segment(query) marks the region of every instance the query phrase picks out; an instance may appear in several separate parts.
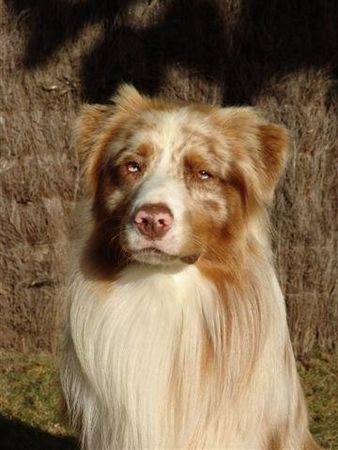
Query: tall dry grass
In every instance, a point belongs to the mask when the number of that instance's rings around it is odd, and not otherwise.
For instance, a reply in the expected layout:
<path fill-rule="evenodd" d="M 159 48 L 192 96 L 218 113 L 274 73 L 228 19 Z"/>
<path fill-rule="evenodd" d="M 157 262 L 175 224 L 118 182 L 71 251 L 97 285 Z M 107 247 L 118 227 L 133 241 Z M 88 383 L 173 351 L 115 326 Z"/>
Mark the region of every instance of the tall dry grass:
<path fill-rule="evenodd" d="M 317 348 L 323 351 L 333 350 L 338 333 L 337 264 L 337 93 L 335 80 L 337 65 L 337 3 L 333 0 L 273 0 L 269 2 L 258 0 L 153 1 L 35 0 L 7 0 L 0 2 L 0 146 L 1 195 L 0 200 L 0 291 L 1 299 L 0 346 L 9 349 L 31 350 L 54 348 L 56 339 L 55 327 L 58 307 L 57 293 L 61 290 L 65 267 L 68 229 L 73 205 L 78 193 L 78 162 L 70 147 L 70 131 L 78 104 L 81 100 L 106 101 L 121 81 L 130 81 L 145 93 L 159 93 L 183 99 L 227 104 L 254 104 L 270 118 L 286 125 L 292 133 L 292 149 L 286 174 L 278 192 L 272 213 L 275 233 L 276 263 L 287 302 L 292 339 L 298 354 L 305 355 Z"/>

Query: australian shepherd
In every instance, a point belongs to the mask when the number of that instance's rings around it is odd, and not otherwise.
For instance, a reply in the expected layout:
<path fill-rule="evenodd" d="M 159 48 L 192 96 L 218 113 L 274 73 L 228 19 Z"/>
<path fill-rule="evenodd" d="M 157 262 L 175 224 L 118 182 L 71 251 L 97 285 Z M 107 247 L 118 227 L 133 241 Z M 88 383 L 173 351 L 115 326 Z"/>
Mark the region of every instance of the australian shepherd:
<path fill-rule="evenodd" d="M 268 209 L 287 157 L 288 134 L 282 127 L 266 122 L 254 109 L 246 107 L 222 108 L 143 97 L 133 86 L 123 85 L 110 105 L 85 105 L 75 128 L 75 144 L 82 163 L 86 195 L 79 207 L 68 290 L 67 315 L 64 337 L 63 389 L 72 419 L 80 431 L 82 448 L 88 450 L 139 449 L 211 449 L 308 450 L 318 448 L 308 430 L 307 412 L 288 332 L 284 299 L 275 272 L 269 238 Z"/>

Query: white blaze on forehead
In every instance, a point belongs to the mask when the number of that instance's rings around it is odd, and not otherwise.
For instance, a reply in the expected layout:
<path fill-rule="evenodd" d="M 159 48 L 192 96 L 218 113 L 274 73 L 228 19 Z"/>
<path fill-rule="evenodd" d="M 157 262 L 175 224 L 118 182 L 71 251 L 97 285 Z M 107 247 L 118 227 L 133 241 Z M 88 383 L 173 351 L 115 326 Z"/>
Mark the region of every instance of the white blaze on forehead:
<path fill-rule="evenodd" d="M 195 111 L 191 111 L 188 107 L 183 107 L 179 109 L 171 111 L 150 111 L 144 115 L 145 121 L 150 126 L 148 130 L 139 130 L 134 134 L 135 144 L 139 144 L 145 142 L 150 142 L 156 148 L 160 160 L 158 162 L 158 169 L 162 168 L 166 169 L 172 162 L 172 156 L 176 151 L 185 146 L 194 135 L 194 132 L 208 136 L 213 136 L 215 132 L 208 120 L 208 116 Z"/>
<path fill-rule="evenodd" d="M 183 107 L 179 109 L 171 111 L 164 111 L 150 110 L 142 114 L 143 124 L 134 129 L 131 135 L 126 139 L 124 134 L 115 138 L 110 145 L 106 155 L 107 160 L 118 151 L 123 150 L 118 156 L 118 160 L 124 158 L 128 153 L 132 154 L 143 144 L 149 144 L 156 149 L 156 157 L 161 163 L 161 167 L 166 167 L 171 159 L 172 152 L 181 146 L 185 141 L 186 136 L 182 132 L 182 124 L 188 120 L 190 114 L 187 107 Z M 130 128 L 133 129 L 133 122 L 124 124 L 126 129 Z"/>
<path fill-rule="evenodd" d="M 142 133 L 142 138 L 152 143 L 156 149 L 156 169 L 157 173 L 166 173 L 170 172 L 174 174 L 175 165 L 180 161 L 180 150 L 193 150 L 195 154 L 199 155 L 210 164 L 216 165 L 218 170 L 223 174 L 227 171 L 231 158 L 231 154 L 229 151 L 229 144 L 220 131 L 215 128 L 210 120 L 210 116 L 199 112 L 190 110 L 187 106 L 175 111 L 167 112 L 154 112 L 148 114 L 152 115 L 153 126 L 150 131 Z M 210 151 L 210 147 L 218 147 L 219 154 Z M 179 158 L 174 158 L 176 154 Z"/>
<path fill-rule="evenodd" d="M 176 111 L 166 112 L 154 112 L 151 117 L 154 126 L 151 130 L 144 134 L 144 138 L 151 142 L 157 150 L 156 166 L 155 170 L 157 174 L 162 173 L 168 173 L 173 165 L 173 153 L 184 144 L 184 135 L 182 132 L 182 124 L 186 120 L 187 114 L 187 108 L 182 108 Z"/>
<path fill-rule="evenodd" d="M 146 203 L 165 203 L 171 210 L 174 216 L 178 219 L 182 217 L 185 210 L 187 192 L 183 181 L 177 177 L 177 173 L 179 166 L 173 157 L 174 152 L 184 145 L 184 134 L 182 131 L 182 124 L 186 118 L 187 114 L 187 108 L 182 108 L 178 110 L 170 112 L 157 112 L 149 113 L 154 124 L 154 128 L 137 136 L 140 141 L 142 141 L 141 137 L 149 142 L 154 146 L 156 153 L 153 167 L 148 177 L 141 186 L 133 205 L 135 209 Z"/>

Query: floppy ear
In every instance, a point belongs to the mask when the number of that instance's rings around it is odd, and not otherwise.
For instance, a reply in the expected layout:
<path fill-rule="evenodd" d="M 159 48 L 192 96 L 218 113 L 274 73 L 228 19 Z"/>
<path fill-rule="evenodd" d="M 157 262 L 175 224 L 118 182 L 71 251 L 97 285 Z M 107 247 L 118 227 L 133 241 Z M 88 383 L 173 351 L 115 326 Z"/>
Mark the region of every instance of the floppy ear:
<path fill-rule="evenodd" d="M 98 137 L 105 126 L 108 119 L 118 112 L 132 112 L 136 110 L 142 102 L 146 100 L 133 86 L 126 84 L 122 84 L 118 89 L 115 95 L 110 100 L 110 104 L 106 105 L 92 104 L 94 105 L 87 104 L 82 106 L 80 110 L 79 115 L 75 123 L 73 135 L 74 144 L 79 154 L 81 161 L 85 161 L 88 157 Z"/>
<path fill-rule="evenodd" d="M 221 110 L 222 116 L 222 125 L 223 131 L 228 142 L 233 151 L 234 157 L 234 162 L 240 169 L 247 182 L 248 187 L 258 203 L 270 204 L 272 200 L 275 187 L 282 173 L 286 163 L 288 148 L 288 133 L 286 129 L 278 125 L 266 122 L 253 108 L 247 107 L 240 108 L 226 108 Z"/>
<path fill-rule="evenodd" d="M 258 183 L 257 188 L 259 197 L 266 203 L 271 203 L 275 188 L 284 170 L 286 164 L 289 144 L 289 138 L 287 130 L 279 125 L 268 123 L 264 123 L 258 126 L 258 141 L 259 145 L 257 149 L 256 155 L 254 155 L 254 162 L 257 171 Z"/>
<path fill-rule="evenodd" d="M 105 119 L 107 119 L 112 112 L 112 105 L 92 105 L 86 104 L 81 107 L 78 117 L 76 120 L 73 131 L 73 145 L 78 153 L 80 161 L 83 165 L 88 160 L 90 155 L 94 150 L 95 144 L 105 123 Z"/>

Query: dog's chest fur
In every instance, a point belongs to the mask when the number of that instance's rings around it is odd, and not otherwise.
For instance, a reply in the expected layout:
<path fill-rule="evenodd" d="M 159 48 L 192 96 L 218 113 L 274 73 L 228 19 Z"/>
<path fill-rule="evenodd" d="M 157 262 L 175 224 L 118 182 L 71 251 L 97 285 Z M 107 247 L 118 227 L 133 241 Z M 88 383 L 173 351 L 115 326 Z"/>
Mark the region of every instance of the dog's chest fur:
<path fill-rule="evenodd" d="M 89 283 L 84 282 L 77 299 L 72 305 L 70 326 L 75 336 L 74 344 L 79 355 L 84 355 L 84 359 L 81 363 L 91 375 L 91 381 L 98 389 L 97 396 L 103 389 L 101 402 L 107 403 L 107 411 L 111 423 L 121 423 L 120 416 L 124 415 L 124 429 L 117 432 L 117 445 L 134 446 L 137 441 L 142 448 L 155 442 L 164 444 L 163 429 L 175 428 L 173 413 L 177 401 L 182 404 L 183 400 L 177 398 L 178 394 L 184 392 L 185 414 L 197 414 L 198 400 L 191 395 L 194 391 L 198 392 L 202 381 L 198 375 L 201 371 L 205 322 L 213 335 L 213 339 L 217 339 L 217 318 L 214 314 L 215 293 L 213 287 L 199 272 L 195 267 L 188 267 L 178 273 L 173 267 L 160 270 L 149 267 L 135 266 L 127 269 L 113 285 L 98 289 Z M 162 414 L 168 410 L 167 417 Z"/>
<path fill-rule="evenodd" d="M 228 392 L 234 389 L 226 367 L 227 360 L 224 338 L 226 324 L 222 313 L 216 288 L 195 266 L 187 266 L 182 270 L 172 267 L 160 269 L 136 264 L 123 271 L 114 283 L 100 285 L 83 280 L 81 275 L 75 277 L 69 327 L 81 368 L 78 373 L 86 373 L 93 391 L 89 392 L 86 401 L 85 427 L 113 431 L 114 436 L 87 432 L 92 438 L 91 449 L 128 448 L 187 448 L 196 445 L 213 448 L 224 445 L 225 428 L 229 428 L 227 438 L 230 446 L 256 443 L 258 449 L 260 437 L 255 428 L 262 418 L 245 414 L 240 418 L 245 426 L 245 439 L 234 425 L 241 413 L 240 401 L 246 404 L 250 398 L 232 399 Z M 257 399 L 254 409 L 264 411 L 263 396 L 260 405 Z M 279 402 L 283 397 L 278 393 L 273 396 Z M 228 358 L 229 365 L 233 365 L 233 360 Z M 263 388 L 256 383 L 255 389 Z M 276 361 L 270 360 L 272 368 Z M 235 361 L 241 355 L 234 355 Z M 98 428 L 96 422 L 102 422 Z"/>

